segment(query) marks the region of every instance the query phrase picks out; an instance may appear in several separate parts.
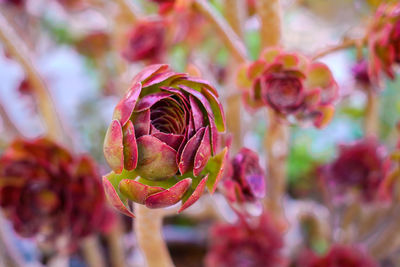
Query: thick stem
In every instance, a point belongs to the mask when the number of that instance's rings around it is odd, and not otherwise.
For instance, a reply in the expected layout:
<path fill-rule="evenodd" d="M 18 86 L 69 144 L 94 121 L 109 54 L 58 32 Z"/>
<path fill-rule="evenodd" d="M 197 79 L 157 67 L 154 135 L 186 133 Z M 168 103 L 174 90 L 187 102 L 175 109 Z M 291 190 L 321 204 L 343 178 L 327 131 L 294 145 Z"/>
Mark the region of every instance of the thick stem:
<path fill-rule="evenodd" d="M 257 0 L 256 2 L 257 12 L 261 25 L 260 33 L 262 48 L 270 46 L 275 46 L 280 45 L 281 41 L 281 11 L 280 0 Z"/>
<path fill-rule="evenodd" d="M 267 156 L 267 180 L 268 178 L 267 185 L 268 194 L 266 200 L 266 207 L 274 214 L 280 218 L 283 214 L 283 207 L 282 203 L 286 188 L 286 164 L 288 152 L 289 134 L 289 127 L 280 121 L 278 115 L 272 110 L 268 110 L 269 126 L 265 138 L 265 148 Z M 260 31 L 262 48 L 265 48 L 269 46 L 278 46 L 281 42 L 281 8 L 279 0 L 257 0 L 257 13 L 261 23 L 261 27 Z"/>
<path fill-rule="evenodd" d="M 174 265 L 168 251 L 167 246 L 163 239 L 162 232 L 162 225 L 164 213 L 162 210 L 154 209 L 149 209 L 143 205 L 135 204 L 135 212 L 137 217 L 134 221 L 134 227 L 136 234 L 137 240 L 140 248 L 145 258 L 148 267 L 173 267 Z"/>
<path fill-rule="evenodd" d="M 126 266 L 124 258 L 124 250 L 122 242 L 122 238 L 123 232 L 122 225 L 118 217 L 118 221 L 117 221 L 114 226 L 109 233 L 108 232 L 106 236 L 109 246 L 110 254 L 111 266 L 116 267 L 122 267 Z"/>
<path fill-rule="evenodd" d="M 228 84 L 227 88 L 230 88 L 229 96 L 227 99 L 227 107 L 226 111 L 227 125 L 229 131 L 233 136 L 233 152 L 235 153 L 241 148 L 242 144 L 242 139 L 241 114 L 242 108 L 241 101 L 242 103 L 241 94 L 234 94 L 235 89 L 237 89 L 236 82 L 236 70 L 239 62 L 232 58 L 227 66 L 229 75 L 228 80 Z M 229 23 L 238 36 L 243 37 L 243 25 L 245 8 L 245 4 L 244 0 L 225 0 L 225 15 Z"/>
<path fill-rule="evenodd" d="M 367 93 L 367 100 L 365 109 L 364 126 L 365 136 L 376 136 L 378 135 L 379 127 L 379 99 L 377 93 L 372 90 L 372 88 L 365 88 Z"/>
<path fill-rule="evenodd" d="M 286 189 L 286 176 L 287 172 L 286 167 L 286 163 L 288 154 L 289 132 L 289 127 L 280 121 L 277 114 L 273 110 L 268 110 L 269 126 L 265 138 L 264 143 L 267 156 L 267 168 L 268 172 L 267 177 L 267 188 L 268 192 L 265 204 L 269 211 L 279 217 L 283 216 L 283 199 Z"/>
<path fill-rule="evenodd" d="M 86 262 L 89 267 L 105 267 L 105 262 L 97 236 L 93 235 L 84 239 L 81 244 L 81 248 Z"/>
<path fill-rule="evenodd" d="M 245 62 L 247 59 L 247 55 L 245 46 L 236 33 L 224 19 L 207 1 L 201 0 L 194 0 L 193 7 L 203 14 L 210 22 L 210 23 L 214 24 L 215 28 L 221 37 L 223 41 L 227 47 L 231 52 L 236 59 L 240 62 Z"/>
<path fill-rule="evenodd" d="M 53 139 L 62 141 L 63 136 L 62 125 L 59 118 L 47 87 L 45 83 L 40 76 L 33 63 L 24 43 L 23 43 L 14 30 L 9 24 L 1 12 L 0 13 L 0 38 L 7 50 L 12 56 L 15 59 L 20 63 L 24 70 L 29 81 L 33 88 L 34 93 L 37 100 L 39 110 L 47 126 L 48 135 Z"/>
<path fill-rule="evenodd" d="M 23 136 L 19 129 L 17 127 L 12 121 L 8 115 L 8 114 L 0 100 L 0 116 L 2 120 L 4 128 L 9 131 L 12 135 L 20 137 L 21 136 Z"/>

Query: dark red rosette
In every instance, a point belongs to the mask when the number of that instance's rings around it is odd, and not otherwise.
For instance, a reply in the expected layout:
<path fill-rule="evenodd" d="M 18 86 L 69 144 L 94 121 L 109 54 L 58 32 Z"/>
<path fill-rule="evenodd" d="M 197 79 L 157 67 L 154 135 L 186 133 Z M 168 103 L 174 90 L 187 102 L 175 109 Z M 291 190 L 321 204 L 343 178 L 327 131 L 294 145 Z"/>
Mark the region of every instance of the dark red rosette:
<path fill-rule="evenodd" d="M 242 148 L 236 156 L 232 159 L 228 165 L 224 174 L 224 179 L 221 188 L 222 191 L 231 205 L 236 209 L 237 208 L 239 212 L 249 210 L 245 207 L 249 204 L 260 204 L 259 200 L 265 196 L 265 174 L 259 163 L 259 158 L 257 153 L 247 148 Z"/>
<path fill-rule="evenodd" d="M 261 267 L 283 267 L 287 266 L 287 262 L 282 254 L 283 242 L 281 231 L 269 218 L 266 214 L 263 214 L 254 225 L 249 222 L 242 220 L 233 225 L 227 224 L 219 224 L 214 226 L 211 231 L 211 243 L 205 261 L 207 267 Z"/>
<path fill-rule="evenodd" d="M 166 45 L 166 28 L 165 21 L 161 20 L 144 20 L 137 23 L 129 34 L 128 41 L 126 47 L 123 52 L 123 55 L 126 60 L 133 62 L 142 60 L 146 60 L 152 63 L 157 63 L 162 60 L 162 57 L 165 51 Z"/>
<path fill-rule="evenodd" d="M 311 251 L 306 251 L 301 254 L 298 260 L 294 266 L 297 267 L 379 267 L 378 263 L 374 261 L 374 259 L 358 247 L 353 246 L 341 245 L 333 245 L 330 249 L 325 255 L 321 256 L 317 255 Z"/>
<path fill-rule="evenodd" d="M 52 240 L 63 235 L 69 237 L 72 243 L 88 235 L 107 229 L 113 221 L 113 213 L 107 208 L 101 183 L 94 162 L 87 156 L 74 157 L 65 149 L 47 139 L 43 138 L 32 141 L 17 140 L 6 150 L 0 159 L 0 205 L 18 233 L 25 237 L 32 237 L 38 235 L 44 236 L 48 240 Z"/>
<path fill-rule="evenodd" d="M 319 171 L 325 189 L 335 198 L 339 199 L 350 191 L 355 191 L 359 193 L 363 200 L 369 202 L 377 199 L 379 195 L 380 189 L 385 184 L 385 180 L 387 176 L 390 164 L 387 157 L 385 148 L 374 138 L 368 138 L 349 144 L 339 146 L 339 153 L 336 159 L 332 162 L 321 167 Z"/>

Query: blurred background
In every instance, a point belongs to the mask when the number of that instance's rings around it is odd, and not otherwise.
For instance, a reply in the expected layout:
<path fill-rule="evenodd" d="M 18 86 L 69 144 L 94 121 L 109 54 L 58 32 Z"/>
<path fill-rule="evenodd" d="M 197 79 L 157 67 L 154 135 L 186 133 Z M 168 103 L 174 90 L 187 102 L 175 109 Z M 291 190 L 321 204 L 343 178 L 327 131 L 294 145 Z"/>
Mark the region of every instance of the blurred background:
<path fill-rule="evenodd" d="M 143 60 L 128 60 L 124 55 L 130 32 L 139 21 L 131 16 L 119 1 L 96 0 L 0 0 L 0 14 L 14 30 L 24 47 L 16 48 L 25 50 L 32 64 L 44 82 L 61 122 L 65 136 L 63 143 L 75 153 L 88 153 L 98 162 L 100 175 L 109 171 L 104 159 L 102 149 L 105 132 L 111 120 L 113 110 L 122 95 L 128 88 L 130 79 L 146 65 L 159 59 Z M 363 137 L 363 121 L 367 97 L 363 88 L 355 81 L 352 70 L 357 58 L 354 47 L 333 53 L 321 58 L 331 69 L 340 87 L 340 95 L 333 120 L 327 127 L 321 130 L 310 127 L 291 126 L 290 149 L 288 160 L 287 193 L 285 200 L 285 215 L 292 226 L 285 236 L 286 245 L 284 250 L 287 255 L 304 241 L 299 216 L 312 208 L 320 218 L 327 218 L 329 210 L 321 204 L 323 196 L 318 187 L 316 168 L 320 165 L 331 161 L 337 154 L 337 144 L 349 142 Z M 356 38 L 364 34 L 366 25 L 382 0 L 282 0 L 283 12 L 283 43 L 287 49 L 311 55 L 327 47 L 339 44 L 345 38 Z M 219 89 L 223 103 L 227 101 L 231 93 L 227 88 L 232 86 L 229 64 L 232 56 L 210 24 L 199 14 L 182 14 L 168 18 L 168 25 L 165 30 L 166 47 L 162 61 L 169 63 L 176 71 L 186 71 L 193 65 L 197 66 L 201 73 Z M 7 51 L 4 42 L 0 41 L 0 154 L 18 134 L 29 139 L 44 135 L 46 129 L 35 92 L 21 63 Z M 236 215 L 219 193 L 211 197 L 207 195 L 182 215 L 173 215 L 166 218 L 163 231 L 176 266 L 202 266 L 207 249 L 209 227 L 216 221 L 235 222 Z M 25 259 L 27 266 L 39 266 L 45 264 L 56 266 L 87 266 L 81 250 L 52 258 L 35 240 L 22 238 L 15 234 L 9 222 L 2 216 L 0 224 L 3 239 Z M 397 124 L 400 118 L 400 80 L 385 81 L 385 89 L 379 96 L 379 138 L 390 152 L 396 147 L 398 136 Z M 243 130 L 242 143 L 260 154 L 260 162 L 266 162 L 262 144 L 268 123 L 263 110 L 251 115 L 243 109 L 241 119 L 246 126 Z M 143 261 L 135 243 L 131 219 L 117 214 L 121 228 L 120 241 L 124 257 L 124 266 L 143 266 Z M 249 2 L 242 36 L 252 59 L 257 59 L 261 49 L 258 32 L 260 24 Z M 146 0 L 125 0 L 132 3 L 142 18 L 159 19 L 157 4 Z M 99 235 L 97 239 L 108 260 L 110 244 L 105 235 Z M 211 4 L 224 16 L 225 0 L 210 0 Z M 322 250 L 328 245 L 324 240 L 316 245 Z M 400 266 L 398 262 L 388 260 L 388 266 Z M 2 260 L 4 266 L 10 266 L 4 254 Z"/>

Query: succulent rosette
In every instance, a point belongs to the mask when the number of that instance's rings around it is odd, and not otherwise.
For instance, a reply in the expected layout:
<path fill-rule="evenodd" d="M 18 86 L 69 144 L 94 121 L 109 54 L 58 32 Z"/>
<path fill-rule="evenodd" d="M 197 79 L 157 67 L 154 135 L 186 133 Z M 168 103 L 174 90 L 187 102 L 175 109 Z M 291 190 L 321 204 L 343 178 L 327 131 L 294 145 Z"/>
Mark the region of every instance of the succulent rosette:
<path fill-rule="evenodd" d="M 338 92 L 338 86 L 332 75 L 331 71 L 325 64 L 317 62 L 312 62 L 302 55 L 293 53 L 287 53 L 278 48 L 269 48 L 263 51 L 263 52 L 258 60 L 250 64 L 245 65 L 239 70 L 238 77 L 238 86 L 245 90 L 243 96 L 247 107 L 252 110 L 267 106 L 272 109 L 283 118 L 285 118 L 289 121 L 307 122 L 310 121 L 317 127 L 324 127 L 331 119 L 334 112 L 333 102 L 337 98 Z"/>
<path fill-rule="evenodd" d="M 242 148 L 231 161 L 227 166 L 221 188 L 228 201 L 235 207 L 242 207 L 248 204 L 259 204 L 259 200 L 265 196 L 265 174 L 259 163 L 259 158 L 257 153 L 247 148 Z M 245 208 L 240 210 L 246 211 L 248 209 Z"/>
<path fill-rule="evenodd" d="M 303 267 L 377 267 L 379 266 L 377 262 L 375 262 L 373 258 L 365 252 L 359 248 L 354 246 L 340 245 L 333 245 L 328 252 L 324 255 L 320 256 L 311 251 L 307 251 L 302 253 L 299 258 L 297 262 L 294 266 Z"/>
<path fill-rule="evenodd" d="M 156 63 L 160 61 L 165 51 L 166 44 L 166 28 L 165 21 L 161 20 L 142 20 L 137 23 L 132 29 L 128 36 L 128 40 L 125 48 L 123 52 L 123 55 L 126 60 L 133 62 L 142 60 L 146 60 L 152 63 Z"/>
<path fill-rule="evenodd" d="M 205 261 L 205 266 L 210 267 L 282 267 L 287 266 L 287 261 L 282 254 L 283 242 L 281 231 L 269 218 L 265 213 L 259 217 L 257 222 L 248 222 L 241 220 L 237 223 L 233 225 L 227 224 L 217 224 L 211 229 L 210 236 L 210 246 Z"/>
<path fill-rule="evenodd" d="M 96 167 L 91 159 L 87 156 L 73 157 L 67 150 L 44 138 L 32 141 L 16 140 L 4 153 L 0 159 L 0 205 L 18 233 L 23 236 L 30 237 L 41 235 L 50 241 L 62 235 L 69 237 L 73 243 L 78 239 L 99 231 L 106 231 L 113 221 L 113 214 L 107 206 L 99 176 L 96 171 Z"/>
<path fill-rule="evenodd" d="M 104 155 L 113 172 L 103 178 L 103 182 L 110 202 L 124 214 L 134 217 L 127 204 L 128 200 L 145 205 L 150 208 L 161 208 L 173 205 L 182 200 L 181 211 L 193 204 L 202 194 L 206 186 L 211 193 L 214 192 L 222 173 L 227 149 L 218 152 L 218 140 L 221 132 L 225 132 L 225 122 L 223 110 L 216 89 L 206 81 L 183 74 L 172 71 L 168 65 L 151 65 L 138 74 L 133 80 L 133 85 L 115 108 L 112 122 L 106 134 L 104 145 Z"/>
<path fill-rule="evenodd" d="M 400 64 L 400 3 L 391 3 L 393 4 L 384 3 L 378 9 L 368 32 L 368 46 L 370 59 L 369 60 L 369 72 L 374 82 L 379 81 L 380 74 L 383 72 L 391 79 L 395 79 L 395 72 L 393 67 Z"/>
<path fill-rule="evenodd" d="M 375 200 L 379 197 L 382 188 L 385 184 L 386 179 L 390 165 L 390 162 L 387 157 L 385 147 L 379 144 L 375 138 L 368 138 L 348 144 L 341 145 L 339 148 L 339 153 L 336 159 L 332 162 L 321 167 L 319 171 L 325 189 L 335 198 L 339 200 L 349 192 L 354 191 L 358 192 L 364 201 L 369 202 Z"/>

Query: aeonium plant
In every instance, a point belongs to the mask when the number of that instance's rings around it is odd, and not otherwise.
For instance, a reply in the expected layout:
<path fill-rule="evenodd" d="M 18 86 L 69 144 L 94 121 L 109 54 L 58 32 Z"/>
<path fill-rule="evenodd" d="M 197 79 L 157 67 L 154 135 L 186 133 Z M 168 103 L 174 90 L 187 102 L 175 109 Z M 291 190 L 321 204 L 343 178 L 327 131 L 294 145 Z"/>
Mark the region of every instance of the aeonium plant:
<path fill-rule="evenodd" d="M 246 214 L 250 210 L 249 208 L 253 207 L 260 209 L 261 205 L 260 201 L 265 195 L 266 188 L 265 183 L 265 174 L 259 163 L 259 158 L 257 153 L 247 148 L 241 148 L 239 152 L 235 155 L 231 161 L 227 162 L 224 174 L 224 178 L 221 184 L 220 189 L 223 193 L 232 207 L 238 212 Z"/>
<path fill-rule="evenodd" d="M 89 156 L 73 156 L 68 150 L 45 138 L 33 140 L 16 140 L 5 150 L 0 159 L 0 206 L 18 234 L 25 237 L 33 237 L 40 236 L 43 240 L 51 241 L 63 235 L 69 238 L 71 245 L 76 243 L 79 239 L 97 232 L 107 231 L 114 221 L 113 213 L 106 203 L 100 178 L 95 164 Z"/>
<path fill-rule="evenodd" d="M 106 193 L 111 203 L 124 214 L 134 217 L 128 206 L 128 200 L 145 205 L 149 208 L 161 208 L 170 206 L 182 201 L 182 205 L 179 211 L 184 210 L 198 200 L 206 187 L 213 194 L 222 174 L 227 148 L 220 151 L 218 142 L 220 133 L 225 132 L 225 122 L 223 110 L 216 89 L 206 81 L 181 73 L 177 73 L 171 70 L 168 65 L 151 65 L 138 74 L 133 80 L 131 88 L 115 108 L 113 119 L 105 137 L 104 148 L 104 154 L 109 166 L 114 170 L 103 178 Z"/>
<path fill-rule="evenodd" d="M 394 66 L 399 65 L 400 63 L 400 3 L 385 3 L 380 6 L 376 13 L 368 32 L 369 68 L 369 73 L 374 82 L 378 82 L 382 72 L 383 72 L 391 79 L 395 78 Z"/>
<path fill-rule="evenodd" d="M 314 62 L 302 55 L 297 53 L 289 53 L 285 52 L 279 47 L 265 49 L 258 60 L 249 64 L 244 65 L 239 71 L 237 79 L 238 84 L 244 91 L 243 96 L 247 107 L 252 110 L 267 106 L 276 112 L 280 117 L 292 122 L 296 121 L 301 122 L 311 122 L 317 127 L 324 127 L 331 119 L 334 112 L 333 104 L 338 95 L 338 85 L 334 79 L 330 70 L 325 64 L 318 62 Z"/>

